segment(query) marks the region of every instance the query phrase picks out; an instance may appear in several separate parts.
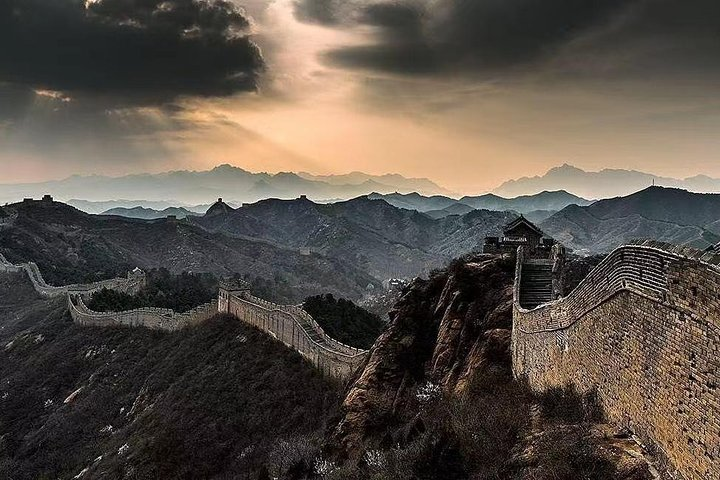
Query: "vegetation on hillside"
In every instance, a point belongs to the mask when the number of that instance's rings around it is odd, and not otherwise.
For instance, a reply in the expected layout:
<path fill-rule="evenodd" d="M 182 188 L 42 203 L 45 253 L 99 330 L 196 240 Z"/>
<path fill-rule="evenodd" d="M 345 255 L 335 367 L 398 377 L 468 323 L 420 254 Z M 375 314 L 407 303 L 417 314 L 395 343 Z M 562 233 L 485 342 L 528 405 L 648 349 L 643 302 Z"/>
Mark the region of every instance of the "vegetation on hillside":
<path fill-rule="evenodd" d="M 267 477 L 268 468 L 282 461 L 283 446 L 297 437 L 316 448 L 318 435 L 338 412 L 339 395 L 337 386 L 322 377 L 301 356 L 262 333 L 230 317 L 217 317 L 199 326 L 172 333 L 144 329 L 94 328 L 74 326 L 68 315 L 64 299 L 39 299 L 21 276 L 0 284 L 0 293 L 6 301 L 0 314 L 0 361 L 0 477 L 14 480 L 73 478 L 86 469 L 83 479 L 228 478 L 254 480 Z"/>
<path fill-rule="evenodd" d="M 369 349 L 382 332 L 386 325 L 378 316 L 356 305 L 352 301 L 340 298 L 336 299 L 331 293 L 317 296 L 309 297 L 303 302 L 303 307 L 318 323 L 329 336 L 353 347 L 365 349 Z"/>
<path fill-rule="evenodd" d="M 147 283 L 138 293 L 133 295 L 113 290 L 104 289 L 93 294 L 88 305 L 90 309 L 101 312 L 112 311 L 123 311 L 143 307 L 152 307 L 169 308 L 179 312 L 186 311 L 208 302 L 217 297 L 218 289 L 218 281 L 214 275 L 207 273 L 192 273 L 184 272 L 179 275 L 173 275 L 165 268 L 149 270 L 146 274 Z"/>

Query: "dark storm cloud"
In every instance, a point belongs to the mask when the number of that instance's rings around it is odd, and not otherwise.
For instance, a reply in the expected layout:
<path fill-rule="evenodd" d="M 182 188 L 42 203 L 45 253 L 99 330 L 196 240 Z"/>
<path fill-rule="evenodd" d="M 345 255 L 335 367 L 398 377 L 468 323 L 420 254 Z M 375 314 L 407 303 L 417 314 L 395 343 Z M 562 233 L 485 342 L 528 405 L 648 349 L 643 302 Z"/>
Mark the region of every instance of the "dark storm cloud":
<path fill-rule="evenodd" d="M 343 19 L 346 23 L 377 26 L 377 40 L 374 44 L 337 49 L 328 54 L 329 60 L 340 65 L 411 73 L 418 72 L 431 72 L 456 68 L 477 70 L 507 67 L 534 60 L 583 31 L 605 21 L 622 7 L 631 4 L 634 0 L 443 0 L 439 1 L 409 0 L 402 2 L 377 2 L 352 5 L 353 12 L 348 12 L 348 4 L 340 5 L 329 1 L 301 0 L 297 9 L 306 16 L 315 13 L 317 22 L 326 19 Z"/>
<path fill-rule="evenodd" d="M 247 36 L 248 20 L 232 3 L 222 0 L 211 1 L 175 0 L 106 0 L 94 1 L 66 0 L 0 0 L 0 82 L 38 89 L 60 91 L 74 98 L 100 98 L 112 105 L 159 104 L 183 95 L 200 96 L 221 96 L 255 88 L 257 76 L 263 64 L 259 50 Z"/>
<path fill-rule="evenodd" d="M 299 0 L 294 3 L 296 17 L 302 21 L 324 25 L 337 25 L 341 23 L 341 13 L 343 9 L 343 3 L 338 0 Z"/>
<path fill-rule="evenodd" d="M 374 26 L 376 31 L 374 42 L 332 50 L 326 54 L 328 61 L 341 66 L 411 74 L 452 72 L 487 73 L 507 72 L 517 68 L 541 69 L 544 64 L 569 50 L 573 51 L 575 65 L 609 68 L 630 58 L 639 69 L 651 66 L 667 71 L 718 64 L 719 60 L 720 3 L 715 0 L 542 0 L 438 0 L 372 1 L 344 3 L 316 0 L 298 0 L 297 10 L 307 17 L 314 13 L 316 22 L 332 19 L 345 27 L 355 25 Z M 572 50 L 579 39 L 594 35 L 595 42 L 580 42 L 582 49 Z"/>
<path fill-rule="evenodd" d="M 31 89 L 25 87 L 0 83 L 0 128 L 7 122 L 15 119 L 22 115 L 32 104 L 35 97 L 35 92 Z"/>

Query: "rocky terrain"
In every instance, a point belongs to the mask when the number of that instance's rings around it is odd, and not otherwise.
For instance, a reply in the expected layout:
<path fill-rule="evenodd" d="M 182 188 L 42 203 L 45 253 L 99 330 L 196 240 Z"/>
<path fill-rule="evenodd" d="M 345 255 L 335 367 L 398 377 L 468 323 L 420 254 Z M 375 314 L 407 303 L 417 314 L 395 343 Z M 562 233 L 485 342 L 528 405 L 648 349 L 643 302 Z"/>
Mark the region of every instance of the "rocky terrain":
<path fill-rule="evenodd" d="M 347 393 L 342 406 L 343 417 L 330 437 L 329 449 L 343 464 L 331 478 L 415 479 L 420 478 L 464 479 L 469 478 L 557 479 L 650 479 L 650 474 L 639 448 L 602 424 L 602 415 L 590 397 L 584 398 L 571 391 L 556 391 L 543 396 L 534 395 L 512 378 L 509 353 L 512 318 L 512 265 L 505 260 L 478 256 L 455 261 L 447 270 L 437 272 L 428 280 L 417 280 L 407 289 L 391 314 L 391 321 L 387 329 L 376 342 L 365 367 Z"/>
<path fill-rule="evenodd" d="M 599 201 L 586 207 L 570 206 L 539 223 L 542 229 L 567 246 L 585 253 L 606 253 L 621 244 L 634 239 L 647 238 L 677 244 L 684 244 L 703 249 L 720 242 L 720 194 L 700 194 L 672 188 L 650 187 L 632 195 Z"/>
<path fill-rule="evenodd" d="M 0 276 L 0 476 L 11 478 L 196 478 L 373 480 L 501 478 L 535 480 L 613 479 L 642 480 L 651 478 L 641 449 L 602 422 L 603 416 L 591 397 L 583 397 L 568 389 L 537 396 L 512 378 L 509 350 L 512 321 L 512 261 L 495 257 L 471 254 L 406 287 L 390 315 L 390 322 L 374 344 L 367 361 L 341 395 L 341 386 L 323 379 L 298 354 L 233 318 L 217 317 L 201 325 L 173 333 L 136 329 L 82 327 L 72 324 L 63 299 L 40 299 L 22 273 Z M 356 308 L 336 303 L 331 323 L 343 330 L 345 313 Z"/>
<path fill-rule="evenodd" d="M 285 282 L 292 286 L 292 301 L 300 301 L 307 296 L 324 293 L 333 293 L 341 297 L 358 298 L 363 295 L 368 285 L 380 285 L 374 278 L 345 261 L 315 253 L 302 253 L 297 250 L 263 241 L 212 233 L 196 225 L 181 221 L 158 220 L 148 221 L 116 217 L 92 216 L 58 202 L 48 203 L 34 202 L 29 204 L 21 203 L 5 207 L 16 213 L 17 217 L 9 224 L 0 226 L 0 251 L 13 263 L 32 261 L 37 263 L 49 283 L 58 285 L 76 282 L 85 282 L 125 275 L 128 270 L 137 266 L 144 269 L 164 267 L 177 274 L 183 271 L 209 272 L 219 276 L 238 274 L 267 280 L 277 284 Z"/>

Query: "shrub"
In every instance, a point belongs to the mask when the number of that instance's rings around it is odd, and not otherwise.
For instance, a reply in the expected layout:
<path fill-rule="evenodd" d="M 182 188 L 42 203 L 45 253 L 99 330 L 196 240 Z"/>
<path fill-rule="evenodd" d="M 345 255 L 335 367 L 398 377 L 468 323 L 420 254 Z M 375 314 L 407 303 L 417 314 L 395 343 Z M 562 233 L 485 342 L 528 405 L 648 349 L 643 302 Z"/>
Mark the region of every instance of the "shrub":
<path fill-rule="evenodd" d="M 352 301 L 341 298 L 337 299 L 331 294 L 307 297 L 303 304 L 303 308 L 314 318 L 327 334 L 339 341 L 358 348 L 369 349 L 384 329 L 386 325 L 379 317 L 356 305 Z"/>

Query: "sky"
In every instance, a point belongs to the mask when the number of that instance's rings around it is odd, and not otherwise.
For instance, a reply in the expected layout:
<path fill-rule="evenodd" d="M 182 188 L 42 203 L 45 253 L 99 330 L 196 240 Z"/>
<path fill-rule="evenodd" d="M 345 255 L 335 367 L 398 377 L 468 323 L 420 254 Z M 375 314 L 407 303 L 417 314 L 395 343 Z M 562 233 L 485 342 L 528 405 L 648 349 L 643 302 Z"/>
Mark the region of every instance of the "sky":
<path fill-rule="evenodd" d="M 459 193 L 484 192 L 511 178 L 539 174 L 565 162 L 587 169 L 628 168 L 681 178 L 701 173 L 720 178 L 720 2 L 709 0 L 233 0 L 0 0 L 0 45 L 13 47 L 0 49 L 0 183 L 40 181 L 76 174 L 121 174 L 186 169 L 206 169 L 225 162 L 253 171 L 305 171 L 318 174 L 344 173 L 358 170 L 374 174 L 391 173 L 430 178 Z"/>

